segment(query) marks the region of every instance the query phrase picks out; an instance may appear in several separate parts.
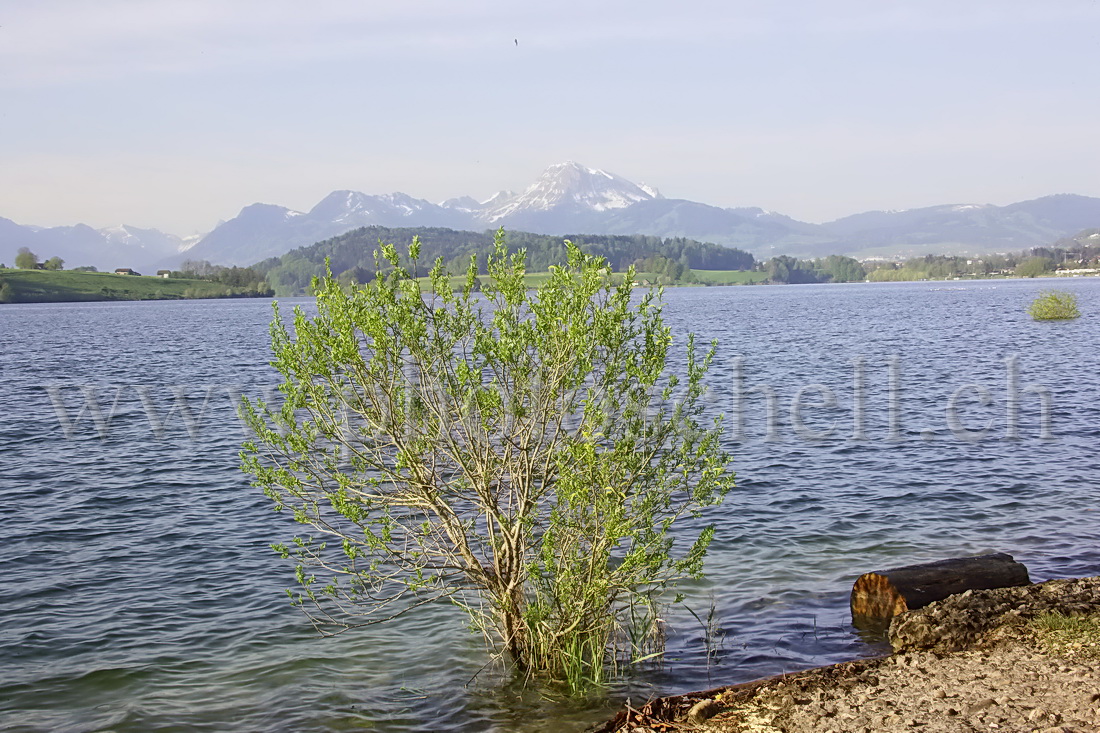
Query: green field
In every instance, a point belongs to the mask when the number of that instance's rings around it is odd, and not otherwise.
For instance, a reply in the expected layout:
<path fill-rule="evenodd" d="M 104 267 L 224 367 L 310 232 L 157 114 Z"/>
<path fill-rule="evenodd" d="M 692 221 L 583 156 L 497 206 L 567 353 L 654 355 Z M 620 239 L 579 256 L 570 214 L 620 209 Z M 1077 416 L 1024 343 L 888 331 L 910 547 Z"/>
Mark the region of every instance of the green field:
<path fill-rule="evenodd" d="M 228 287 L 220 283 L 201 280 L 121 275 L 91 272 L 0 269 L 0 302 L 30 303 L 37 302 L 83 302 L 117 300 L 141 300 L 246 297 L 243 289 Z"/>
<path fill-rule="evenodd" d="M 714 285 L 742 285 L 763 283 L 767 278 L 767 274 L 763 272 L 742 270 L 693 270 L 691 271 L 700 283 Z"/>

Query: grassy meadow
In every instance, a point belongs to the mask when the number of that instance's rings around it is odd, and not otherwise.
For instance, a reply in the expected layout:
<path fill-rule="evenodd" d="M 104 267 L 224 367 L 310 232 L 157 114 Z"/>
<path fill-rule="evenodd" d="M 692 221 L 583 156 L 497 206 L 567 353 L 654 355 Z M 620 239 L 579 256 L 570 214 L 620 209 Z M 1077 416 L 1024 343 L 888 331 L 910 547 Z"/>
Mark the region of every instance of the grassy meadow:
<path fill-rule="evenodd" d="M 123 275 L 95 272 L 0 269 L 0 302 L 30 303 L 37 302 L 83 302 L 117 300 L 144 300 L 241 297 L 242 293 L 223 284 L 202 280 Z"/>
<path fill-rule="evenodd" d="M 768 277 L 766 272 L 747 270 L 692 270 L 692 274 L 699 283 L 707 285 L 746 285 L 763 283 Z"/>

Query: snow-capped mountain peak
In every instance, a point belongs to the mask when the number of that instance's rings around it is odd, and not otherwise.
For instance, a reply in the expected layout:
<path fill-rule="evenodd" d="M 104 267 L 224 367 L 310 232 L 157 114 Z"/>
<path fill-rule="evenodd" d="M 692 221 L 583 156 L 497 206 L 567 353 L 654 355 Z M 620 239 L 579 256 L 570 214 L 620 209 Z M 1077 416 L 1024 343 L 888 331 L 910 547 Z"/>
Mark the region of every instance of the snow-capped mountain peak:
<path fill-rule="evenodd" d="M 359 192 L 350 190 L 336 190 L 327 195 L 308 212 L 309 216 L 320 217 L 330 220 L 337 221 L 347 220 L 357 213 L 371 208 L 371 197 Z"/>
<path fill-rule="evenodd" d="M 600 212 L 615 209 L 625 208 L 637 202 L 660 198 L 660 194 L 654 188 L 640 186 L 621 177 L 603 170 L 591 168 L 572 161 L 549 166 L 539 179 L 521 194 L 494 206 L 492 200 L 486 203 L 488 220 L 493 222 L 522 211 L 548 211 L 560 208 Z"/>

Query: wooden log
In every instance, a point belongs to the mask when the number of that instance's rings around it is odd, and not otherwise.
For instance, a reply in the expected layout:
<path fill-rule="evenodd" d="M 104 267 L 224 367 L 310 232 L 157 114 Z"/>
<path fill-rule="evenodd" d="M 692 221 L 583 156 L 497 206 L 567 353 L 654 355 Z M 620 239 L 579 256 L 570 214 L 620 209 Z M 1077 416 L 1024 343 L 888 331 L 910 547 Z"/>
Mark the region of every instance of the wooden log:
<path fill-rule="evenodd" d="M 866 573 L 857 578 L 851 593 L 850 602 L 853 619 L 857 624 L 869 622 L 884 622 L 896 615 L 964 591 L 1028 585 L 1030 581 L 1026 567 L 1004 552 L 953 559 Z"/>

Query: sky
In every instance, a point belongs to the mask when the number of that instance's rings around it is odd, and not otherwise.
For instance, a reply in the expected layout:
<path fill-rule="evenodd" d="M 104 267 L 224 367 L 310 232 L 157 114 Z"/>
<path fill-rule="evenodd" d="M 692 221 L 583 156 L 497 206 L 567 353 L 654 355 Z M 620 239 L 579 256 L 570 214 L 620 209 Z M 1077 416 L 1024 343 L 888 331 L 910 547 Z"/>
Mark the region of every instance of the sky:
<path fill-rule="evenodd" d="M 523 190 L 553 163 L 573 160 L 658 187 L 664 195 L 726 207 L 756 206 L 817 223 L 862 211 L 958 203 L 1009 203 L 1061 192 L 1100 196 L 1100 0 L 833 0 L 829 2 L 660 0 L 519 2 L 515 0 L 294 0 L 0 0 L 0 216 L 24 224 L 152 227 L 183 236 L 207 231 L 253 201 L 307 210 L 331 190 L 351 189 L 370 194 L 400 192 L 438 202 L 462 194 L 484 200 L 500 189 Z"/>

